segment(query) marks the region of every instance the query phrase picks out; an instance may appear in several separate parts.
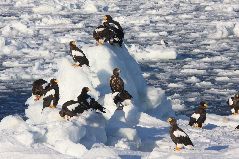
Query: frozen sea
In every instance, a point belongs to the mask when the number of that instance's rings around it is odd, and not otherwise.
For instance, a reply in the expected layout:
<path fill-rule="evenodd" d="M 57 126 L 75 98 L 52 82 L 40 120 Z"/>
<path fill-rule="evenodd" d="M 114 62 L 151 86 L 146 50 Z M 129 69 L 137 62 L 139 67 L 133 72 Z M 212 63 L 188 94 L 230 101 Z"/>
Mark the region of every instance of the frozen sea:
<path fill-rule="evenodd" d="M 239 75 L 238 67 L 239 35 L 239 0 L 153 0 L 149 1 L 143 0 L 103 0 L 99 1 L 89 0 L 0 0 L 0 119 L 4 118 L 0 123 L 0 158 L 103 158 L 116 158 L 179 159 L 204 158 L 231 159 L 238 158 L 238 130 L 234 129 L 238 125 L 239 115 L 229 115 L 230 111 L 226 103 L 226 99 L 238 91 Z M 31 97 L 31 84 L 35 79 L 43 78 L 48 80 L 56 76 L 60 81 L 60 91 L 63 96 L 60 101 L 59 106 L 66 100 L 75 98 L 82 85 L 89 85 L 101 95 L 99 101 L 103 102 L 109 112 L 102 114 L 91 111 L 86 111 L 79 116 L 68 121 L 62 119 L 59 115 L 59 109 L 41 109 L 42 101 L 34 102 Z M 180 152 L 174 151 L 175 145 L 171 140 L 168 132 L 169 124 L 165 122 L 167 117 L 174 115 L 170 103 L 166 101 L 161 90 L 147 89 L 152 97 L 138 98 L 137 93 L 133 95 L 135 104 L 130 104 L 122 111 L 114 111 L 115 107 L 112 100 L 112 94 L 107 91 L 107 81 L 103 80 L 116 65 L 122 69 L 122 76 L 126 78 L 126 89 L 147 91 L 145 86 L 134 78 L 142 79 L 136 63 L 128 57 L 128 52 L 137 60 L 148 84 L 164 89 L 167 97 L 171 99 L 172 107 L 177 113 L 178 124 L 190 137 L 195 146 L 193 150 L 184 149 Z M 101 23 L 104 14 L 109 14 L 122 25 L 125 31 L 125 45 L 128 50 L 110 46 L 95 47 L 95 42 L 92 36 L 92 30 Z M 72 68 L 68 44 L 72 40 L 77 40 L 78 46 L 83 48 L 92 63 L 92 68 Z M 206 100 L 210 104 L 203 130 L 188 126 L 189 116 L 201 100 Z M 160 106 L 150 111 L 138 112 L 138 107 L 150 107 L 155 106 L 160 102 Z M 160 45 L 163 38 L 168 43 L 168 47 Z M 129 70 L 136 71 L 136 76 L 131 76 Z M 176 50 L 177 58 L 173 57 L 172 50 Z M 24 104 L 28 98 L 28 110 Z M 98 96 L 96 91 L 93 91 L 94 98 Z M 130 85 L 131 81 L 135 81 L 136 85 Z M 154 103 L 138 104 L 150 101 Z M 15 116 L 6 116 L 10 114 L 19 114 Z M 98 88 L 98 84 L 104 85 Z M 118 58 L 108 58 L 113 56 Z M 108 60 L 103 60 L 104 56 Z"/>
<path fill-rule="evenodd" d="M 53 60 L 68 54 L 68 49 L 67 42 L 73 39 L 77 39 L 79 45 L 94 45 L 94 41 L 92 37 L 92 31 L 96 26 L 100 24 L 101 19 L 104 14 L 109 14 L 122 24 L 125 31 L 125 43 L 131 51 L 143 52 L 153 45 L 160 45 L 161 38 L 169 43 L 169 47 L 175 48 L 178 54 L 177 59 L 167 60 L 139 60 L 140 65 L 148 84 L 163 88 L 166 92 L 167 96 L 172 100 L 173 108 L 180 114 L 190 114 L 202 99 L 209 103 L 209 107 L 208 112 L 223 115 L 227 115 L 230 113 L 226 103 L 227 98 L 238 91 L 239 77 L 238 46 L 239 26 L 238 22 L 239 14 L 239 1 L 214 0 L 206 1 L 201 0 L 175 1 L 168 0 L 160 1 L 151 1 L 146 3 L 142 0 L 133 2 L 129 1 L 101 1 L 96 3 L 92 1 L 88 3 L 80 1 L 71 1 L 65 2 L 53 0 L 37 2 L 31 1 L 2 0 L 0 3 L 0 29 L 1 33 L 0 46 L 0 102 L 1 104 L 0 119 L 9 114 L 19 114 L 24 116 L 25 104 L 26 99 L 31 95 L 31 83 L 36 79 L 43 77 L 50 78 L 55 72 L 55 64 Z M 137 48 L 132 50 L 133 46 Z M 49 5 L 47 8 L 43 6 Z"/>

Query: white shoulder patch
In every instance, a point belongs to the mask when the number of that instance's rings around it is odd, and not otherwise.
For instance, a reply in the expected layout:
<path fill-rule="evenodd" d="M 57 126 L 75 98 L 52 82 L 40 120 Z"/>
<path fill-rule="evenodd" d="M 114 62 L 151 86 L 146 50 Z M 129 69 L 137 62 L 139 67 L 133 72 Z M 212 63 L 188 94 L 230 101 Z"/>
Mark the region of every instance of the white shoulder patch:
<path fill-rule="evenodd" d="M 89 105 L 91 101 L 91 98 L 89 98 L 86 100 L 88 103 Z"/>
<path fill-rule="evenodd" d="M 179 136 L 183 137 L 186 137 L 187 136 L 186 133 L 183 132 L 179 130 L 174 131 L 173 134 L 177 137 L 181 137 Z"/>
<path fill-rule="evenodd" d="M 232 98 L 229 98 L 229 104 L 230 106 L 233 105 L 233 102 Z"/>
<path fill-rule="evenodd" d="M 201 114 L 193 113 L 191 117 L 197 120 L 199 119 L 200 115 Z"/>
<path fill-rule="evenodd" d="M 71 111 L 75 110 L 75 109 L 79 104 L 80 103 L 77 103 L 73 104 L 69 106 L 66 107 Z"/>
<path fill-rule="evenodd" d="M 51 96 L 49 95 L 53 95 L 54 97 L 55 91 L 56 90 L 52 89 L 46 93 L 45 96 L 46 97 Z"/>
<path fill-rule="evenodd" d="M 49 83 L 46 83 L 42 85 L 43 89 L 45 89 L 48 84 Z"/>
<path fill-rule="evenodd" d="M 106 28 L 99 28 L 94 30 L 97 32 L 100 32 L 104 30 Z"/>
<path fill-rule="evenodd" d="M 84 56 L 82 53 L 82 52 L 76 50 L 72 50 L 72 56 Z"/>
<path fill-rule="evenodd" d="M 231 110 L 232 113 L 235 113 L 235 109 L 233 107 Z"/>

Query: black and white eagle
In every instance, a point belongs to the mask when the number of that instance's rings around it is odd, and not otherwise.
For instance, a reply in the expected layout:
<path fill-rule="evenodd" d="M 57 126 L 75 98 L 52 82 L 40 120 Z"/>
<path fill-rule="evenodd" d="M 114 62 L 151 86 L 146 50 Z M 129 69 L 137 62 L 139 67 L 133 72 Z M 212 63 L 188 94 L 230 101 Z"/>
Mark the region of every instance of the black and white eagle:
<path fill-rule="evenodd" d="M 98 26 L 93 32 L 93 37 L 97 42 L 99 44 L 104 44 L 106 42 L 110 42 L 108 43 L 113 44 L 114 40 L 115 33 L 113 31 L 109 26 L 108 23 L 103 23 L 103 24 Z"/>
<path fill-rule="evenodd" d="M 51 78 L 50 83 L 48 87 L 45 91 L 43 99 L 43 110 L 45 107 L 56 108 L 57 105 L 59 100 L 59 90 L 58 83 L 56 79 L 52 79 Z"/>
<path fill-rule="evenodd" d="M 93 98 L 89 95 L 86 93 L 88 93 L 90 89 L 88 87 L 84 87 L 81 92 L 77 99 L 78 99 L 77 101 L 71 100 L 64 103 L 62 107 L 62 110 L 59 112 L 60 116 L 65 118 L 68 119 L 72 117 L 82 113 L 86 110 L 91 109 L 95 110 L 99 110 L 104 113 L 107 113 L 103 110 L 106 109 L 102 106 Z"/>
<path fill-rule="evenodd" d="M 83 113 L 84 111 L 84 109 L 80 107 L 80 105 L 78 101 L 71 100 L 66 102 L 62 105 L 62 108 L 60 112 L 59 111 L 60 116 L 68 120 L 70 118 L 76 116 L 80 113 Z"/>
<path fill-rule="evenodd" d="M 114 43 L 118 43 L 121 47 L 123 42 L 124 36 L 124 34 L 123 29 L 119 23 L 120 22 L 118 22 L 114 20 L 113 19 L 110 15 L 105 15 L 103 18 L 103 24 L 109 28 L 110 31 L 111 29 L 114 33 L 113 41 Z"/>
<path fill-rule="evenodd" d="M 44 94 L 44 92 L 48 85 L 49 85 L 48 82 L 42 79 L 37 79 L 39 80 L 34 81 L 32 85 L 32 95 L 36 96 L 35 97 L 34 101 L 35 100 L 36 101 L 40 99 Z"/>
<path fill-rule="evenodd" d="M 176 145 L 176 151 L 178 151 L 182 148 L 185 147 L 190 149 L 194 146 L 188 135 L 180 128 L 178 127 L 176 119 L 172 117 L 169 117 L 167 121 L 169 122 L 171 126 L 169 131 L 170 135 L 170 136 L 172 140 Z"/>
<path fill-rule="evenodd" d="M 87 87 L 84 87 L 81 92 L 81 94 L 77 97 L 78 101 L 82 108 L 86 110 L 89 109 L 98 110 L 104 113 L 106 113 L 105 110 L 105 108 L 101 105 L 93 98 L 89 95 L 88 96 L 88 92 L 91 90 Z"/>
<path fill-rule="evenodd" d="M 189 125 L 192 126 L 202 128 L 202 124 L 205 122 L 206 118 L 206 109 L 208 106 L 206 102 L 202 101 L 201 103 L 200 101 L 200 104 L 197 110 L 192 114 L 190 118 Z"/>
<path fill-rule="evenodd" d="M 93 37 L 97 42 L 99 44 L 104 44 L 106 42 L 110 43 L 111 45 L 115 43 L 118 43 L 121 47 L 123 42 L 124 37 L 124 33 L 122 28 L 120 24 L 116 21 L 114 21 L 110 15 L 106 15 L 103 17 L 103 21 L 102 24 L 97 27 L 93 32 Z"/>
<path fill-rule="evenodd" d="M 115 94 L 113 101 L 114 99 L 114 102 L 120 111 L 121 110 L 123 109 L 123 104 L 121 103 L 127 99 L 131 99 L 133 98 L 129 93 L 129 92 L 124 89 L 124 82 L 119 75 L 120 74 L 120 70 L 119 68 L 115 68 L 113 71 L 113 74 L 110 79 L 110 85 L 112 93 L 116 93 L 116 96 Z"/>
<path fill-rule="evenodd" d="M 227 102 L 229 106 L 231 109 L 232 114 L 234 115 L 238 114 L 239 108 L 239 93 L 238 93 L 233 96 L 235 97 L 230 97 Z"/>
<path fill-rule="evenodd" d="M 76 46 L 76 41 L 70 41 L 69 46 L 70 44 L 70 50 L 71 56 L 72 56 L 75 63 L 76 63 L 75 66 L 79 66 L 82 67 L 80 66 L 85 65 L 89 66 L 89 61 L 83 51 Z"/>

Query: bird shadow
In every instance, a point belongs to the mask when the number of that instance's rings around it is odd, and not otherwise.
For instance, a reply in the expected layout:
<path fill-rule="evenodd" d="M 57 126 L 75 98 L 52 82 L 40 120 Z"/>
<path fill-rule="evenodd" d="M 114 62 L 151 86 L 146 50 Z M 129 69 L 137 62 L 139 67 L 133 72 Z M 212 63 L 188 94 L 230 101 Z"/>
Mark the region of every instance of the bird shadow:
<path fill-rule="evenodd" d="M 217 126 L 218 125 L 211 124 L 207 124 L 207 125 L 203 127 L 204 129 L 211 130 L 215 129 Z"/>
<path fill-rule="evenodd" d="M 119 155 L 121 159 L 141 159 L 141 156 L 133 155 Z"/>
<path fill-rule="evenodd" d="M 110 92 L 110 85 L 106 85 L 110 82 L 105 83 L 107 82 L 104 81 L 109 81 L 111 76 L 108 72 L 104 70 L 100 70 L 97 74 L 97 75 L 99 79 L 101 84 L 98 86 L 97 86 L 96 90 L 97 90 L 103 94 L 106 94 Z M 109 89 L 104 89 L 107 88 Z"/>
<path fill-rule="evenodd" d="M 205 149 L 206 150 L 214 150 L 218 151 L 226 149 L 230 146 L 227 145 L 225 146 L 212 146 Z"/>
<path fill-rule="evenodd" d="M 149 128 L 138 126 L 136 128 L 139 136 L 141 139 L 141 147 L 139 149 L 140 151 L 147 152 L 152 152 L 156 145 L 157 145 L 156 142 L 163 139 L 165 134 L 168 134 L 168 129 L 167 127 L 157 128 Z"/>

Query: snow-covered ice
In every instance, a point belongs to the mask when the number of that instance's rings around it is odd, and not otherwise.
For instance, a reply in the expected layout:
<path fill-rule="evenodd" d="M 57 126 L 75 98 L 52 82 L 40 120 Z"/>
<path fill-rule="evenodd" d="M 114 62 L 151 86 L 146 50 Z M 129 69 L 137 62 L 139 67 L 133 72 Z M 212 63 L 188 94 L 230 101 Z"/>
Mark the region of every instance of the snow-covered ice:
<path fill-rule="evenodd" d="M 20 94 L 25 98 L 29 97 L 32 81 L 39 78 L 43 78 L 49 81 L 53 77 L 59 79 L 61 98 L 57 109 L 46 109 L 42 112 L 42 101 L 34 102 L 32 97 L 28 99 L 25 114 L 6 116 L 0 123 L 0 158 L 125 158 L 167 158 L 171 159 L 196 158 L 236 158 L 239 151 L 238 142 L 238 131 L 233 129 L 238 125 L 238 116 L 223 116 L 212 114 L 228 114 L 230 110 L 225 101 L 236 92 L 239 79 L 238 66 L 238 48 L 239 26 L 237 17 L 239 9 L 238 0 L 197 0 L 183 1 L 171 0 L 159 1 L 155 0 L 148 2 L 141 0 L 136 2 L 118 0 L 114 1 L 71 0 L 67 1 L 59 0 L 40 1 L 26 0 L 2 0 L 0 4 L 0 66 L 1 110 L 19 114 L 20 103 L 18 99 Z M 180 127 L 188 134 L 195 145 L 194 149 L 186 149 L 180 152 L 173 151 L 175 147 L 170 138 L 168 132 L 169 124 L 165 122 L 166 118 L 175 114 L 172 110 L 179 111 L 186 111 L 189 115 L 202 98 L 209 101 L 209 113 L 203 129 L 192 128 L 187 125 L 189 118 L 182 115 L 176 116 Z M 103 114 L 92 112 L 85 112 L 78 117 L 67 121 L 59 117 L 59 111 L 63 103 L 68 100 L 75 100 L 83 86 L 88 86 L 91 90 L 90 95 L 107 108 L 107 113 Z M 111 14 L 123 27 L 125 31 L 125 46 L 121 48 L 108 45 L 102 46 L 96 46 L 91 34 L 93 29 L 100 23 L 100 19 L 106 14 Z M 126 85 L 126 89 L 134 96 L 133 101 L 125 101 L 126 106 L 123 111 L 115 111 L 116 107 L 113 102 L 113 97 L 108 86 L 108 80 L 114 67 L 120 67 L 122 71 L 122 77 Z M 89 59 L 91 67 L 73 68 L 68 45 L 70 40 L 76 40 Z M 11 102 L 7 103 L 8 111 L 4 104 L 7 97 Z M 141 65 L 146 82 L 143 78 L 138 63 Z M 162 39 L 168 42 L 168 46 L 161 44 Z"/>

